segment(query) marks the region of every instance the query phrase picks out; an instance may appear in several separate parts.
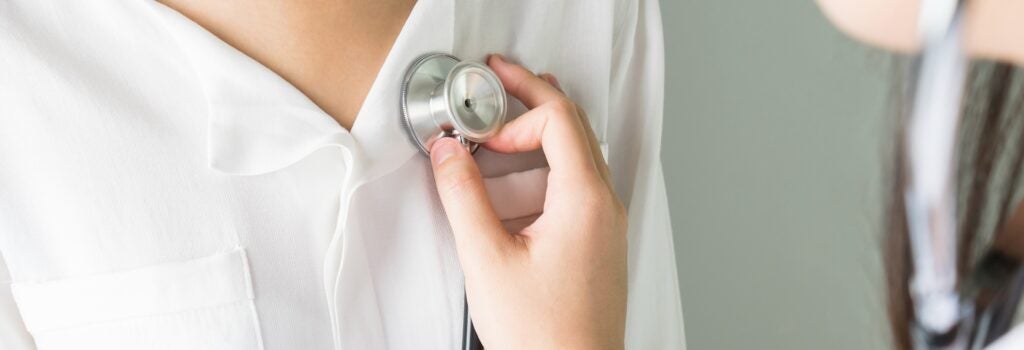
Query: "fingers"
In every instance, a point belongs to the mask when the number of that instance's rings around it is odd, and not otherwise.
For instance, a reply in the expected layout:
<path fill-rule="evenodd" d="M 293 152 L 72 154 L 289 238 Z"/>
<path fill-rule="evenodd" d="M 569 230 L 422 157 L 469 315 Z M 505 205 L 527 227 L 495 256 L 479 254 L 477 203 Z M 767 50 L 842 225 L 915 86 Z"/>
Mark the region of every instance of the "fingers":
<path fill-rule="evenodd" d="M 577 111 L 585 130 L 584 131 L 587 137 L 589 145 L 597 167 L 604 181 L 610 186 L 612 185 L 610 173 L 598 140 L 593 130 L 588 116 L 585 110 L 577 106 Z M 556 77 L 552 74 L 548 73 L 538 75 L 564 95 L 565 93 Z"/>
<path fill-rule="evenodd" d="M 541 74 L 540 77 L 542 78 L 564 95 L 565 93 L 563 89 L 555 76 L 549 73 L 544 73 L 546 74 Z"/>
<path fill-rule="evenodd" d="M 560 85 L 553 75 L 547 74 L 538 76 L 521 66 L 506 62 L 501 56 L 493 55 L 489 58 L 489 64 L 502 81 L 508 93 L 521 101 L 530 110 L 505 126 L 486 146 L 494 151 L 506 153 L 524 152 L 542 148 L 554 175 L 564 172 L 583 178 L 588 175 L 596 174 L 599 179 L 610 185 L 610 179 L 607 168 L 604 164 L 599 144 L 591 131 L 582 111 L 562 93 Z"/>
<path fill-rule="evenodd" d="M 435 180 L 439 196 L 453 230 L 460 259 L 471 259 L 469 263 L 463 265 L 474 265 L 492 260 L 493 254 L 499 253 L 510 247 L 512 236 L 505 231 L 492 207 L 477 166 L 471 154 L 454 138 L 441 138 L 432 145 L 431 156 Z"/>
<path fill-rule="evenodd" d="M 599 177 L 588 141 L 574 104 L 564 99 L 559 99 L 530 110 L 503 127 L 485 146 L 492 150 L 503 153 L 516 153 L 542 149 L 548 161 L 552 174 L 570 174 L 584 180 L 589 176 Z"/>
<path fill-rule="evenodd" d="M 510 63 L 506 61 L 499 55 L 491 55 L 488 59 L 488 64 L 496 73 L 505 87 L 507 92 L 521 101 L 528 109 L 532 109 L 551 101 L 564 98 L 564 95 L 556 88 L 520 65 Z"/>

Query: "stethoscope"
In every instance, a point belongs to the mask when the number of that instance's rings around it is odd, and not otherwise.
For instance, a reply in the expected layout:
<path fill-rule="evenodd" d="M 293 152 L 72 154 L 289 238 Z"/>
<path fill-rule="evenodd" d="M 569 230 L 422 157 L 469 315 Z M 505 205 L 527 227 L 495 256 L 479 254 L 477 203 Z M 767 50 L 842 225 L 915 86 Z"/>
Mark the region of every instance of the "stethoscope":
<path fill-rule="evenodd" d="M 967 276 L 958 280 L 957 263 L 956 168 L 957 161 L 956 148 L 962 97 L 966 81 L 968 61 L 961 42 L 963 4 L 962 0 L 927 0 L 921 2 L 918 30 L 925 46 L 912 71 L 911 81 L 916 82 L 910 114 L 906 122 L 903 166 L 907 175 L 902 184 L 913 269 L 908 289 L 915 311 L 911 326 L 913 344 L 916 349 L 981 349 L 1008 332 L 1021 297 L 1023 277 L 1020 260 L 991 248 Z"/>
<path fill-rule="evenodd" d="M 506 122 L 506 97 L 504 88 L 496 74 L 485 65 L 474 62 L 462 61 L 448 54 L 433 53 L 424 55 L 414 60 L 406 72 L 401 89 L 401 106 L 403 121 L 410 138 L 420 151 L 428 155 L 433 142 L 444 137 L 454 137 L 475 153 L 481 143 L 485 142 L 497 133 Z"/>
<path fill-rule="evenodd" d="M 506 122 L 506 96 L 504 88 L 497 75 L 484 64 L 462 61 L 448 54 L 433 53 L 424 55 L 414 60 L 406 72 L 401 87 L 400 100 L 403 123 L 413 144 L 425 155 L 429 155 L 432 144 L 443 137 L 454 137 L 473 153 L 479 148 L 479 144 L 485 142 L 496 134 Z M 467 302 L 464 301 L 463 333 L 462 346 L 464 350 L 484 349 L 474 329 Z"/>

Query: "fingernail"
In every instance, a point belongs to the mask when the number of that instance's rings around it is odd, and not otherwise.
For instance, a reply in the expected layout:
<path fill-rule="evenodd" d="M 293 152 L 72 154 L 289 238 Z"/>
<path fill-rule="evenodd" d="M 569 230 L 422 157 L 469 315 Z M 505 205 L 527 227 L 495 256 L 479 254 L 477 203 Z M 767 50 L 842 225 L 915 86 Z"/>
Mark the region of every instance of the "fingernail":
<path fill-rule="evenodd" d="M 440 165 L 446 160 L 454 155 L 461 150 L 462 146 L 454 139 L 447 137 L 443 137 L 436 141 L 431 150 L 431 159 L 435 165 Z"/>
<path fill-rule="evenodd" d="M 500 54 L 491 54 L 491 58 L 492 58 L 496 60 L 501 63 L 506 63 L 506 60 L 504 56 Z"/>

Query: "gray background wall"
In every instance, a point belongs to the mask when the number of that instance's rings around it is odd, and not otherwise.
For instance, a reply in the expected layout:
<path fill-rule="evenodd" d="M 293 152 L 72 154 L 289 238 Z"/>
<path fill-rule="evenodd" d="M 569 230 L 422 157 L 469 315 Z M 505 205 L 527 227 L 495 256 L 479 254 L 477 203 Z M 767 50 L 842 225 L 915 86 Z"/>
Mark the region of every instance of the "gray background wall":
<path fill-rule="evenodd" d="M 878 349 L 887 347 L 878 238 L 883 168 L 888 146 L 887 99 L 890 72 L 888 55 L 864 48 L 833 29 L 812 1 L 700 0 L 662 0 L 667 53 L 667 92 L 662 155 L 670 198 L 688 349 Z"/>

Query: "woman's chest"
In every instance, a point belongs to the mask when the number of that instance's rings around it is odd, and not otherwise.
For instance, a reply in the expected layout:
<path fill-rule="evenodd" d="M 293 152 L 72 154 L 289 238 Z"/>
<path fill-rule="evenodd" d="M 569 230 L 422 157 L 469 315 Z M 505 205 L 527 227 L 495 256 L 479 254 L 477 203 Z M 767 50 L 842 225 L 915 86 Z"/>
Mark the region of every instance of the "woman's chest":
<path fill-rule="evenodd" d="M 11 272 L 20 309 L 37 341 L 56 349 L 82 342 L 95 342 L 97 331 L 124 335 L 128 329 L 142 329 L 154 340 L 170 334 L 189 334 L 195 342 L 214 339 L 195 325 L 207 324 L 237 332 L 250 332 L 259 323 L 261 328 L 233 344 L 249 344 L 305 338 L 312 344 L 331 340 L 331 334 L 341 328 L 349 341 L 382 328 L 403 336 L 390 342 L 429 338 L 438 344 L 454 343 L 461 318 L 462 276 L 445 216 L 437 200 L 428 162 L 417 155 L 386 175 L 354 186 L 350 178 L 352 166 L 339 148 L 323 148 L 278 171 L 252 176 L 225 175 L 212 170 L 206 162 L 205 137 L 179 134 L 202 131 L 198 127 L 178 129 L 175 142 L 159 124 L 138 126 L 133 137 L 91 141 L 76 148 L 62 142 L 15 151 L 32 157 L 3 155 L 12 167 L 1 170 L 5 195 L 0 200 L 0 249 Z M 495 201 L 503 219 L 514 219 L 538 213 L 542 207 L 546 171 L 531 170 L 488 178 L 489 190 L 502 196 Z M 110 348 L 130 348 L 150 339 L 117 336 Z M 151 302 L 127 303 L 116 296 L 144 295 L 162 307 L 154 310 Z M 48 137 L 74 143 L 85 142 L 51 129 Z M 360 322 L 369 315 L 382 318 L 375 323 Z M 289 324 L 305 327 L 301 333 Z"/>
<path fill-rule="evenodd" d="M 19 306 L 31 329 L 58 344 L 73 345 L 98 329 L 126 335 L 125 329 L 141 330 L 140 337 L 110 338 L 106 341 L 159 341 L 177 331 L 208 340 L 203 323 L 239 334 L 238 344 L 277 343 L 307 338 L 311 345 L 344 342 L 371 349 L 384 330 L 397 336 L 387 344 L 400 348 L 419 347 L 413 340 L 433 339 L 433 344 L 456 344 L 462 316 L 461 273 L 444 213 L 437 201 L 429 165 L 406 140 L 398 120 L 398 85 L 405 63 L 430 50 L 448 51 L 469 60 L 497 51 L 540 71 L 557 73 L 565 88 L 591 113 L 596 131 L 603 128 L 611 37 L 591 34 L 597 25 L 520 29 L 500 15 L 525 16 L 536 12 L 495 4 L 488 16 L 461 13 L 475 8 L 470 4 L 439 15 L 421 14 L 410 24 L 423 31 L 401 36 L 369 95 L 365 127 L 348 134 L 288 83 L 178 17 L 162 28 L 125 16 L 121 24 L 139 28 L 130 34 L 115 26 L 102 29 L 118 40 L 68 54 L 62 49 L 97 33 L 65 33 L 66 37 L 14 42 L 19 50 L 12 58 L 24 75 L 14 81 L 26 89 L 0 94 L 3 105 L 0 133 L 0 250 L 21 295 Z M 477 156 L 500 218 L 519 226 L 542 210 L 546 179 L 543 158 L 538 154 L 510 156 L 483 152 Z M 94 304 L 93 309 L 62 309 L 49 304 L 63 296 L 74 305 Z M 598 16 L 602 6 L 586 9 L 566 5 L 553 10 Z M 132 307 L 118 296 L 149 295 L 158 298 Z M 187 291 L 221 291 L 219 300 Z M 81 288 L 92 288 L 94 295 L 74 296 Z M 162 310 L 142 307 L 153 304 L 166 305 Z"/>

